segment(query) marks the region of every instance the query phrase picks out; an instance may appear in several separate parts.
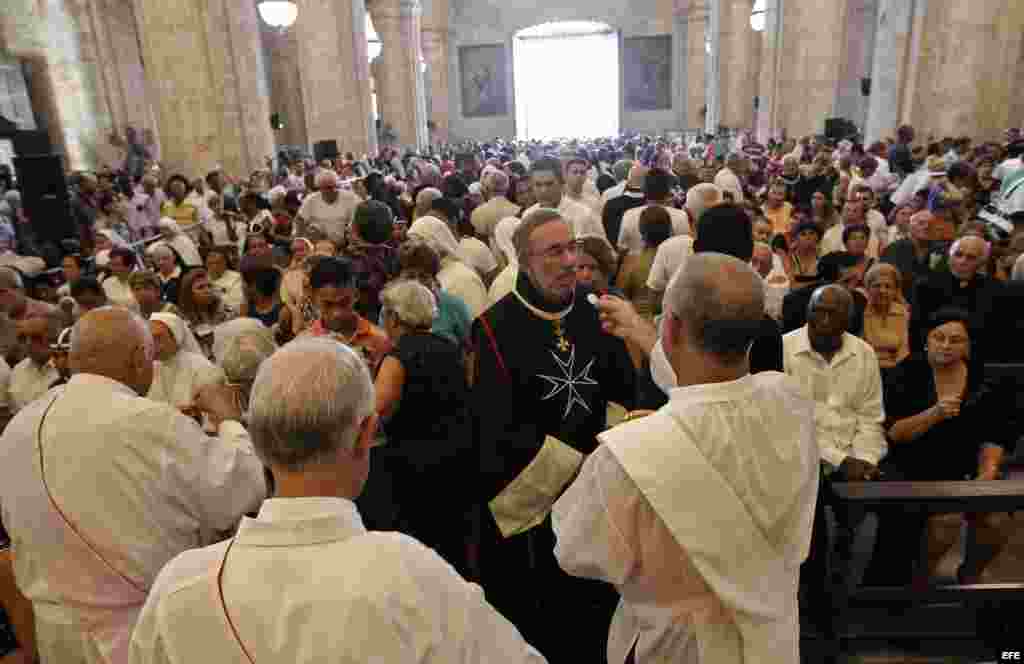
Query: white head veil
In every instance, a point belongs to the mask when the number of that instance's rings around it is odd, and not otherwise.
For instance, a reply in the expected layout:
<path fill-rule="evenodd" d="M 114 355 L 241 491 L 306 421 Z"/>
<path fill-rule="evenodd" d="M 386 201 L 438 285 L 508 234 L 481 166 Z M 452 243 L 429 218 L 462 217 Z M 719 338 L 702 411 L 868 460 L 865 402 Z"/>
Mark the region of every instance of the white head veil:
<path fill-rule="evenodd" d="M 459 248 L 459 243 L 448 224 L 438 218 L 430 216 L 424 216 L 412 223 L 408 231 L 408 236 L 424 240 L 434 248 L 442 259 L 449 257 L 455 258 Z"/>
<path fill-rule="evenodd" d="M 167 326 L 171 333 L 174 337 L 180 351 L 182 350 L 203 355 L 203 352 L 198 342 L 186 323 L 178 316 L 172 313 L 158 312 L 151 315 L 149 320 L 160 322 Z"/>
<path fill-rule="evenodd" d="M 516 230 L 521 222 L 521 220 L 515 217 L 507 217 L 498 222 L 494 231 L 494 242 L 496 250 L 504 255 L 508 263 L 514 265 L 518 265 L 518 256 L 513 241 L 513 237 Z"/>

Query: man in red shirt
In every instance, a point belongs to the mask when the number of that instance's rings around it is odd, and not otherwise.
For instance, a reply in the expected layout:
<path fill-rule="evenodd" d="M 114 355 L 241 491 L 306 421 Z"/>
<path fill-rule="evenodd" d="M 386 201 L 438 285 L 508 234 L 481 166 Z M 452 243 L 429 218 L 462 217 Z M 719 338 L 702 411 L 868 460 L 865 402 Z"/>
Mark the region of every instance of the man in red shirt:
<path fill-rule="evenodd" d="M 319 261 L 309 277 L 314 304 L 320 313 L 320 318 L 313 322 L 307 333 L 316 336 L 330 336 L 360 352 L 367 362 L 371 374 L 375 374 L 384 357 L 391 348 L 391 341 L 383 330 L 358 314 L 355 309 L 359 296 L 356 274 L 349 260 L 330 257 Z"/>

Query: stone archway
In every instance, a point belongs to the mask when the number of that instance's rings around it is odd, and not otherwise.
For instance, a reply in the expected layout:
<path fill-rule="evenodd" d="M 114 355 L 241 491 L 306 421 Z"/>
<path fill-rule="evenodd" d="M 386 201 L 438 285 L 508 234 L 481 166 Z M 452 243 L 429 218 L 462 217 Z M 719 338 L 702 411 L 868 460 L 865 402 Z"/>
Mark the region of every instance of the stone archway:
<path fill-rule="evenodd" d="M 617 135 L 620 126 L 619 33 L 607 24 L 590 21 L 564 21 L 540 24 L 519 30 L 513 38 L 513 49 L 516 127 L 519 139 L 544 139 L 567 136 L 600 136 Z"/>

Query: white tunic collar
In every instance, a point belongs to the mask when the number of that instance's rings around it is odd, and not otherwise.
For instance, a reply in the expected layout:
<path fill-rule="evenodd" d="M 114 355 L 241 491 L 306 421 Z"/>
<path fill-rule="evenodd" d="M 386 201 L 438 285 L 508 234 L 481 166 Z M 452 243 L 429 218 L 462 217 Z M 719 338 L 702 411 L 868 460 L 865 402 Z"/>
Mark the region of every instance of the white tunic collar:
<path fill-rule="evenodd" d="M 264 501 L 256 519 L 245 517 L 240 524 L 237 536 L 239 544 L 249 546 L 288 546 L 308 544 L 318 544 L 347 539 L 367 532 L 354 502 L 341 498 L 319 497 L 298 498 L 272 498 Z"/>
<path fill-rule="evenodd" d="M 676 405 L 740 400 L 748 396 L 754 389 L 753 377 L 748 374 L 736 380 L 724 382 L 700 384 L 673 388 L 669 391 L 670 403 Z"/>
<path fill-rule="evenodd" d="M 113 379 L 101 375 L 88 373 L 77 373 L 72 376 L 68 382 L 68 387 L 75 387 L 81 385 L 87 387 L 104 387 L 113 392 L 119 392 L 129 396 L 138 396 L 136 392 L 131 388 Z"/>

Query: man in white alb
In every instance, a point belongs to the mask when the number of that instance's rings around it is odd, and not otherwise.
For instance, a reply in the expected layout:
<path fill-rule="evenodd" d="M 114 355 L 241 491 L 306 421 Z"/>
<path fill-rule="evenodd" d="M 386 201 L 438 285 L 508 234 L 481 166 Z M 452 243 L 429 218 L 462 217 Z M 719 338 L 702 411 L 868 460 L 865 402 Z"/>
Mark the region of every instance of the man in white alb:
<path fill-rule="evenodd" d="M 126 664 L 130 634 L 155 577 L 164 564 L 180 552 L 216 541 L 265 497 L 264 471 L 239 420 L 241 415 L 228 388 L 214 388 L 199 394 L 197 404 L 219 420 L 219 438 L 206 437 L 197 423 L 171 407 L 143 398 L 153 377 L 153 341 L 145 322 L 136 314 L 120 308 L 101 308 L 88 313 L 73 328 L 69 361 L 74 374 L 68 383 L 24 408 L 7 427 L 0 441 L 5 460 L 0 466 L 0 506 L 4 525 L 10 534 L 17 586 L 34 607 L 38 648 L 42 664 Z"/>
<path fill-rule="evenodd" d="M 575 238 L 596 237 L 608 240 L 600 219 L 588 208 L 564 195 L 564 181 L 561 162 L 552 158 L 543 158 L 533 162 L 530 169 L 530 178 L 531 186 L 538 202 L 524 213 L 523 218 L 538 208 L 550 208 L 558 210 L 563 218 L 570 223 Z"/>
<path fill-rule="evenodd" d="M 793 380 L 775 371 L 749 375 L 748 351 L 759 332 L 764 306 L 761 280 L 745 262 L 722 254 L 701 253 L 691 257 L 666 294 L 660 335 L 651 355 L 652 378 L 671 398 L 658 412 L 599 434 L 600 447 L 587 459 L 578 477 L 552 509 L 558 562 L 568 573 L 614 583 L 622 597 L 610 628 L 608 664 L 622 664 L 635 649 L 635 661 L 681 664 L 792 664 L 799 661 L 798 568 L 808 553 L 818 484 L 818 453 L 814 437 L 813 403 L 800 396 Z"/>
<path fill-rule="evenodd" d="M 316 176 L 315 183 L 319 191 L 307 195 L 298 212 L 296 222 L 297 235 L 305 236 L 309 228 L 316 228 L 330 239 L 340 246 L 343 240 L 356 208 L 361 201 L 352 191 L 338 189 L 338 175 L 333 170 L 321 169 Z"/>
<path fill-rule="evenodd" d="M 59 378 L 59 372 L 50 360 L 50 346 L 56 342 L 63 326 L 63 316 L 55 313 L 42 316 L 35 316 L 16 323 L 18 344 L 22 344 L 26 357 L 11 370 L 9 392 L 10 413 L 13 415 L 48 391 L 53 383 Z"/>
<path fill-rule="evenodd" d="M 264 502 L 256 519 L 245 518 L 233 540 L 179 555 L 160 573 L 131 640 L 132 664 L 161 664 L 173 662 L 379 662 L 388 664 L 545 662 L 512 625 L 487 603 L 480 588 L 463 580 L 440 556 L 410 537 L 392 532 L 367 532 L 353 501 L 361 493 L 369 472 L 371 447 L 377 428 L 372 381 L 363 359 L 348 347 L 329 338 L 304 338 L 292 342 L 263 363 L 252 386 L 249 424 L 258 453 L 271 468 L 276 482 L 276 496 Z"/>

